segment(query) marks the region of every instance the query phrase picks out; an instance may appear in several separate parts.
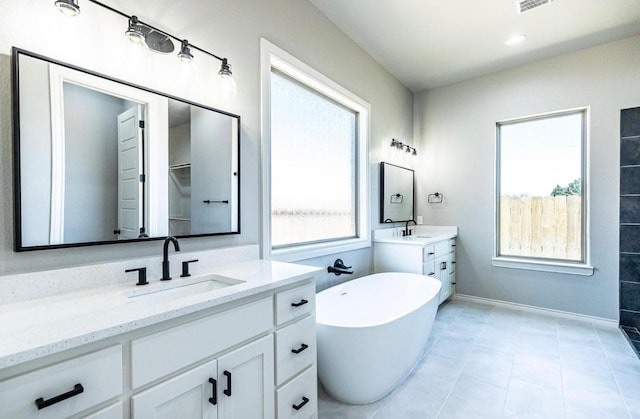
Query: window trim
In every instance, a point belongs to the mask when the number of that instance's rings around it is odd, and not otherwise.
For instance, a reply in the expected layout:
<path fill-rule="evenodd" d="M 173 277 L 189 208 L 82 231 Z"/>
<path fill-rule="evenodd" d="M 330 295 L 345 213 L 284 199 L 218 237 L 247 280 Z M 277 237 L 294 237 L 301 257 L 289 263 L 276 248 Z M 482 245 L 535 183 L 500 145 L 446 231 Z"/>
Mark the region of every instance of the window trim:
<path fill-rule="evenodd" d="M 494 184 L 494 255 L 491 263 L 496 267 L 590 276 L 594 274 L 594 268 L 590 262 L 590 213 L 589 208 L 590 202 L 589 161 L 589 137 L 590 106 L 586 106 L 508 119 L 496 122 L 495 147 Z M 581 260 L 577 261 L 522 256 L 500 255 L 500 200 L 501 132 L 500 127 L 506 125 L 567 115 L 582 113 L 582 139 L 581 150 L 582 170 L 581 177 L 582 225 L 581 249 L 582 255 Z"/>
<path fill-rule="evenodd" d="M 369 188 L 369 168 L 368 149 L 370 126 L 370 104 L 351 92 L 265 39 L 261 37 L 261 115 L 262 159 L 262 258 L 283 261 L 295 261 L 369 247 L 371 246 Z M 357 127 L 358 137 L 356 145 L 356 173 L 357 177 L 356 190 L 356 205 L 357 217 L 356 238 L 351 238 L 296 245 L 273 249 L 271 242 L 271 113 L 270 105 L 271 99 L 270 84 L 272 67 L 311 89 L 355 111 L 358 115 Z"/>

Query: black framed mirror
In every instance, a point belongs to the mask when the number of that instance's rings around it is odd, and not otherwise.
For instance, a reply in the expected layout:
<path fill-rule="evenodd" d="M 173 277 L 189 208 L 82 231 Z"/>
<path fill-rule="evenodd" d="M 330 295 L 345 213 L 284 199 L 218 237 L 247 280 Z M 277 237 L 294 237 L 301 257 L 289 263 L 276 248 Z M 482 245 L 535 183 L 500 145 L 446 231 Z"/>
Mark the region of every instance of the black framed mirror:
<path fill-rule="evenodd" d="M 403 222 L 414 219 L 414 170 L 384 162 L 380 162 L 380 223 Z"/>
<path fill-rule="evenodd" d="M 14 212 L 15 216 L 15 250 L 20 251 L 161 239 L 167 236 L 190 237 L 240 233 L 240 116 L 201 105 L 13 47 Z"/>

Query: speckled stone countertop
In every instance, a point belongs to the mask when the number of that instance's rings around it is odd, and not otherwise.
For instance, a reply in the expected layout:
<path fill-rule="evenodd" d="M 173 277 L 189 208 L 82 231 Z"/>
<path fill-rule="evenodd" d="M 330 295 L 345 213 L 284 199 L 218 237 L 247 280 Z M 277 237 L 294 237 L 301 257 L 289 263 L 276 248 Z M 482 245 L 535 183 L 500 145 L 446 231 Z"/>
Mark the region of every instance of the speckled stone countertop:
<path fill-rule="evenodd" d="M 136 330 L 140 328 L 272 290 L 279 287 L 294 284 L 303 279 L 309 278 L 322 270 L 321 268 L 287 263 L 258 260 L 251 260 L 213 268 L 205 274 L 184 278 L 176 277 L 170 281 L 162 282 L 155 280 L 148 285 L 136 287 L 135 283 L 121 283 L 12 303 L 0 306 L 0 369 L 9 367 L 107 338 Z M 227 277 L 233 285 L 192 294 L 188 292 L 176 292 L 176 298 L 156 298 L 151 295 L 162 295 L 162 291 L 170 288 L 187 290 L 186 286 L 214 279 L 212 275 L 220 276 L 223 283 Z"/>
<path fill-rule="evenodd" d="M 419 246 L 423 246 L 443 240 L 457 237 L 458 232 L 456 226 L 433 226 L 411 225 L 412 235 L 408 236 L 402 236 L 403 227 L 399 227 L 375 230 L 373 236 L 373 241 L 381 243 L 403 244 Z"/>

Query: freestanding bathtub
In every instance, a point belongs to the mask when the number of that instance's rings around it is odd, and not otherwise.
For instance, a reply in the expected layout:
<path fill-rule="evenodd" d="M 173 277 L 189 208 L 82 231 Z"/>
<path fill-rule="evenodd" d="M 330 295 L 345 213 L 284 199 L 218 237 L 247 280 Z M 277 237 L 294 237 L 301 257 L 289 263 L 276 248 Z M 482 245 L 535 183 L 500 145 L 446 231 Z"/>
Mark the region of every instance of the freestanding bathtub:
<path fill-rule="evenodd" d="M 318 362 L 318 376 L 327 393 L 335 399 L 352 404 L 364 404 L 376 401 L 390 392 L 408 376 L 422 355 L 430 333 L 438 306 L 441 283 L 434 278 L 410 273 L 380 273 L 363 277 L 332 287 L 317 294 L 316 299 Z"/>

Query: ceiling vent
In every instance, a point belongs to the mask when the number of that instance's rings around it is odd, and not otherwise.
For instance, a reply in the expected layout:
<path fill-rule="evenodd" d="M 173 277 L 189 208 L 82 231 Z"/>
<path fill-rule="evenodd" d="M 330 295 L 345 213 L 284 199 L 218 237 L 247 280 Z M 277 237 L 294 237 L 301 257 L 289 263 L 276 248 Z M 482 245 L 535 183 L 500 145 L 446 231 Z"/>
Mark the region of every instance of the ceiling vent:
<path fill-rule="evenodd" d="M 518 0 L 516 1 L 519 13 L 523 13 L 551 3 L 555 0 Z"/>

